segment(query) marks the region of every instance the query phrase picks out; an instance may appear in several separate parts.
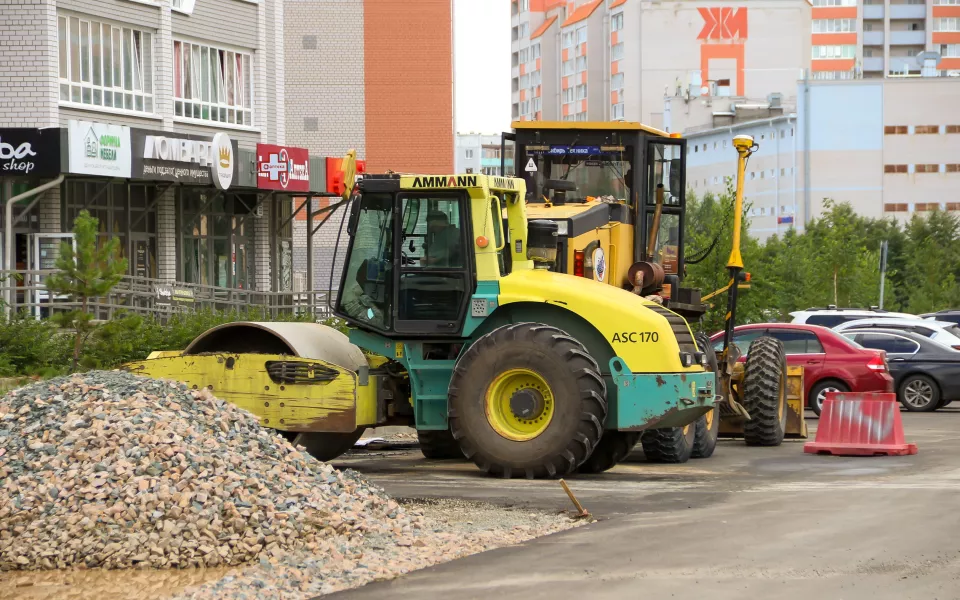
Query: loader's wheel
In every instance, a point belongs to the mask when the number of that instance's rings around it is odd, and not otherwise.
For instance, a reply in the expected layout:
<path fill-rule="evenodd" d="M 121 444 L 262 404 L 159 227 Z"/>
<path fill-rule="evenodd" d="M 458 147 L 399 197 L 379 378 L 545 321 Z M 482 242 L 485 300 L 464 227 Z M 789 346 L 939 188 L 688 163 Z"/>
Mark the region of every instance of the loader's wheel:
<path fill-rule="evenodd" d="M 285 432 L 284 436 L 289 440 L 292 436 L 291 443 L 295 446 L 301 446 L 312 456 L 321 461 L 328 462 L 338 457 L 351 449 L 366 429 L 360 427 L 357 431 L 348 433 L 311 432 L 292 435 Z"/>
<path fill-rule="evenodd" d="M 660 463 L 685 463 L 690 459 L 693 451 L 696 429 L 696 423 L 691 423 L 683 427 L 655 429 L 644 431 L 641 437 L 641 442 L 644 453 L 649 462 Z"/>
<path fill-rule="evenodd" d="M 779 446 L 784 438 L 787 416 L 787 406 L 786 361 L 782 343 L 777 339 L 770 337 L 761 337 L 751 342 L 745 367 L 743 405 L 752 419 L 744 422 L 744 438 L 747 445 L 756 446 Z"/>
<path fill-rule="evenodd" d="M 578 469 L 579 473 L 596 474 L 611 469 L 627 457 L 640 439 L 641 433 L 637 432 L 624 432 L 612 430 L 606 430 L 591 455 Z"/>
<path fill-rule="evenodd" d="M 720 418 L 719 409 L 715 407 L 696 421 L 696 430 L 692 454 L 692 458 L 708 458 L 714 453 L 719 435 Z M 696 336 L 697 345 L 702 352 L 706 353 L 709 370 L 715 374 L 714 383 L 714 393 L 719 395 L 719 380 L 716 376 L 718 369 L 718 362 L 716 354 L 708 337 L 701 333 Z"/>
<path fill-rule="evenodd" d="M 445 430 L 418 430 L 417 433 L 421 452 L 425 458 L 441 460 L 448 459 L 463 459 L 464 457 L 459 445 L 448 428 Z"/>
<path fill-rule="evenodd" d="M 598 365 L 580 342 L 557 328 L 543 324 L 521 323 L 501 327 L 477 340 L 457 362 L 449 387 L 449 414 L 451 429 L 465 456 L 485 472 L 506 478 L 517 476 L 541 478 L 570 474 L 588 458 L 601 438 L 607 413 L 606 388 Z"/>

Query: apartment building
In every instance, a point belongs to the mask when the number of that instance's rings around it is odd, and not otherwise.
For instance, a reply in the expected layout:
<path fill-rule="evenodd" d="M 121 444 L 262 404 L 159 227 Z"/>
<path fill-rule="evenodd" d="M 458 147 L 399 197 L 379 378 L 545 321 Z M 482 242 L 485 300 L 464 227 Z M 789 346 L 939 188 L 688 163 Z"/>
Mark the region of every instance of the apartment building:
<path fill-rule="evenodd" d="M 714 99 L 711 106 L 669 97 L 667 112 L 675 126 L 688 141 L 687 189 L 696 195 L 723 193 L 726 178 L 736 176 L 737 155 L 730 140 L 737 134 L 752 135 L 760 147 L 748 163 L 745 184 L 752 233 L 762 238 L 797 227 L 822 214 L 825 199 L 849 202 L 858 213 L 872 217 L 890 217 L 901 221 L 934 208 L 960 212 L 960 200 L 955 193 L 960 183 L 960 116 L 947 99 L 960 98 L 960 78 L 934 77 L 892 78 L 801 82 L 799 96 L 753 101 L 744 98 Z"/>
<path fill-rule="evenodd" d="M 807 0 L 734 0 L 717 4 L 700 0 L 651 3 L 640 0 L 582 0 L 567 2 L 548 0 L 516 0 L 512 3 L 513 99 L 512 111 L 514 120 L 633 120 L 663 127 L 663 96 L 764 95 L 773 90 L 792 91 L 810 65 L 810 39 L 804 32 L 810 31 L 811 8 Z"/>
<path fill-rule="evenodd" d="M 0 211 L 0 265 L 8 270 L 49 269 L 78 212 L 88 210 L 101 221 L 101 238 L 118 238 L 132 278 L 187 286 L 284 293 L 308 285 L 307 263 L 313 261 L 312 282 L 327 281 L 332 262 L 320 260 L 344 241 L 338 219 L 309 218 L 307 209 L 321 210 L 330 199 L 308 197 L 338 191 L 339 159 L 352 148 L 369 168 L 450 172 L 453 166 L 452 5 L 449 0 L 410 0 L 402 4 L 367 0 L 0 0 L 0 201 L 17 199 L 9 219 Z M 317 247 L 308 254 L 308 221 Z"/>
<path fill-rule="evenodd" d="M 844 79 L 918 75 L 925 71 L 947 76 L 960 76 L 960 0 L 869 0 L 862 4 L 856 0 L 813 0 L 811 63 L 812 77 L 816 79 Z"/>
<path fill-rule="evenodd" d="M 513 158 L 510 154 L 511 149 L 507 148 L 508 155 L 505 161 L 501 163 L 501 153 L 504 149 L 501 134 L 457 133 L 455 168 L 455 173 L 479 173 L 498 176 L 502 175 L 502 163 L 509 174 L 513 172 Z"/>

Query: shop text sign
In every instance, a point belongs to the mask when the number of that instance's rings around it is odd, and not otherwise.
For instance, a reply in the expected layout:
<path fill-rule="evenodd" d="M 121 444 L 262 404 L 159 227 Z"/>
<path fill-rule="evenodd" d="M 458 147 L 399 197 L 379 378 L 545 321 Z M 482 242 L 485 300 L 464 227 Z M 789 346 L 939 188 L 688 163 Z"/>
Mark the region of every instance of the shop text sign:
<path fill-rule="evenodd" d="M 131 135 L 134 152 L 132 164 L 132 178 L 137 179 L 172 181 L 185 184 L 212 185 L 224 190 L 228 189 L 236 178 L 237 168 L 237 144 L 224 133 L 218 133 L 212 137 L 166 132 L 131 129 Z"/>
<path fill-rule="evenodd" d="M 309 153 L 307 149 L 266 144 L 257 144 L 257 187 L 261 189 L 298 192 L 310 192 L 309 169 Z"/>
<path fill-rule="evenodd" d="M 68 124 L 68 169 L 69 173 L 96 175 L 110 177 L 131 178 L 131 140 L 129 127 L 71 119 Z"/>
<path fill-rule="evenodd" d="M 18 177 L 22 176 L 39 177 L 48 177 L 60 175 L 60 129 L 43 130 L 31 128 L 0 128 L 0 177 Z"/>

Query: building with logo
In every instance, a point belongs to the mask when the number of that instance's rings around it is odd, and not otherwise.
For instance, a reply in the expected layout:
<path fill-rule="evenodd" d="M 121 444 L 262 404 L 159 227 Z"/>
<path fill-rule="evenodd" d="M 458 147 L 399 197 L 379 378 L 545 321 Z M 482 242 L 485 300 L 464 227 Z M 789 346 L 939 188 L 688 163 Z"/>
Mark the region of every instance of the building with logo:
<path fill-rule="evenodd" d="M 335 247 L 340 222 L 333 220 L 319 228 L 341 175 L 338 158 L 355 148 L 362 167 L 367 159 L 385 168 L 447 172 L 453 168 L 451 25 L 452 9 L 441 1 L 429 23 L 395 31 L 393 24 L 414 17 L 394 14 L 388 3 L 264 0 L 36 0 L 0 10 L 0 38 L 4 59 L 0 68 L 0 260 L 1 270 L 39 271 L 50 269 L 78 213 L 84 209 L 99 219 L 102 239 L 117 238 L 128 266 L 127 288 L 158 288 L 151 303 L 194 297 L 217 298 L 219 307 L 243 307 L 255 303 L 290 302 L 318 281 L 317 246 Z M 406 53 L 390 52 L 390 44 L 410 45 L 425 30 L 447 32 L 446 40 Z M 426 90 L 409 102 L 392 87 L 400 83 Z M 342 52 L 348 31 L 357 37 L 364 52 Z M 6 290 L 15 301 L 28 302 L 26 292 Z M 423 138 L 432 139 L 430 151 L 423 151 Z M 445 80 L 450 97 L 444 97 L 440 80 Z"/>
<path fill-rule="evenodd" d="M 810 65 L 810 32 L 811 7 L 807 0 L 740 0 L 716 4 L 702 1 L 649 3 L 638 0 L 516 0 L 512 1 L 513 115 L 514 120 L 635 121 L 662 128 L 664 96 L 764 96 L 774 90 L 791 94 Z"/>
<path fill-rule="evenodd" d="M 916 78 L 890 78 L 801 82 L 798 97 L 790 99 L 772 95 L 765 100 L 748 101 L 744 98 L 712 98 L 709 104 L 668 97 L 666 112 L 670 126 L 687 138 L 687 188 L 695 195 L 724 193 L 726 178 L 736 177 L 737 157 L 731 138 L 742 133 L 753 136 L 760 149 L 749 159 L 744 187 L 752 233 L 762 239 L 795 228 L 802 230 L 809 220 L 821 216 L 826 201 L 849 202 L 856 212 L 873 218 L 888 217 L 903 221 L 936 208 L 960 214 L 960 202 L 956 191 L 960 185 L 960 117 L 947 98 L 960 98 L 960 78 L 931 76 Z"/>

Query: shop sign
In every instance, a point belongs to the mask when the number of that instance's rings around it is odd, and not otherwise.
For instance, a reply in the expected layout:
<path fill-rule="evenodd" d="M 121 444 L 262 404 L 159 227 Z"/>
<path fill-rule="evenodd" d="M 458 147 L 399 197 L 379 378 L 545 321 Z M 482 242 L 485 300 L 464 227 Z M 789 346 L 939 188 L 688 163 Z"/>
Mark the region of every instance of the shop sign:
<path fill-rule="evenodd" d="M 133 153 L 132 168 L 132 178 L 137 179 L 172 181 L 185 184 L 212 185 L 221 190 L 229 189 L 237 175 L 237 143 L 225 133 L 218 133 L 212 137 L 168 132 L 131 129 Z"/>
<path fill-rule="evenodd" d="M 195 300 L 194 291 L 188 288 L 182 288 L 161 286 L 156 288 L 157 304 L 164 305 L 169 305 L 175 303 L 193 303 Z"/>
<path fill-rule="evenodd" d="M 269 144 L 257 144 L 257 187 L 261 189 L 298 192 L 310 192 L 309 164 L 309 153 L 307 149 L 273 145 Z"/>
<path fill-rule="evenodd" d="M 131 140 L 129 127 L 71 119 L 68 124 L 68 172 L 73 173 L 122 178 L 131 178 Z"/>
<path fill-rule="evenodd" d="M 60 174 L 60 129 L 56 128 L 42 130 L 33 128 L 0 128 L 0 177 L 30 176 L 35 177 L 52 177 Z"/>

